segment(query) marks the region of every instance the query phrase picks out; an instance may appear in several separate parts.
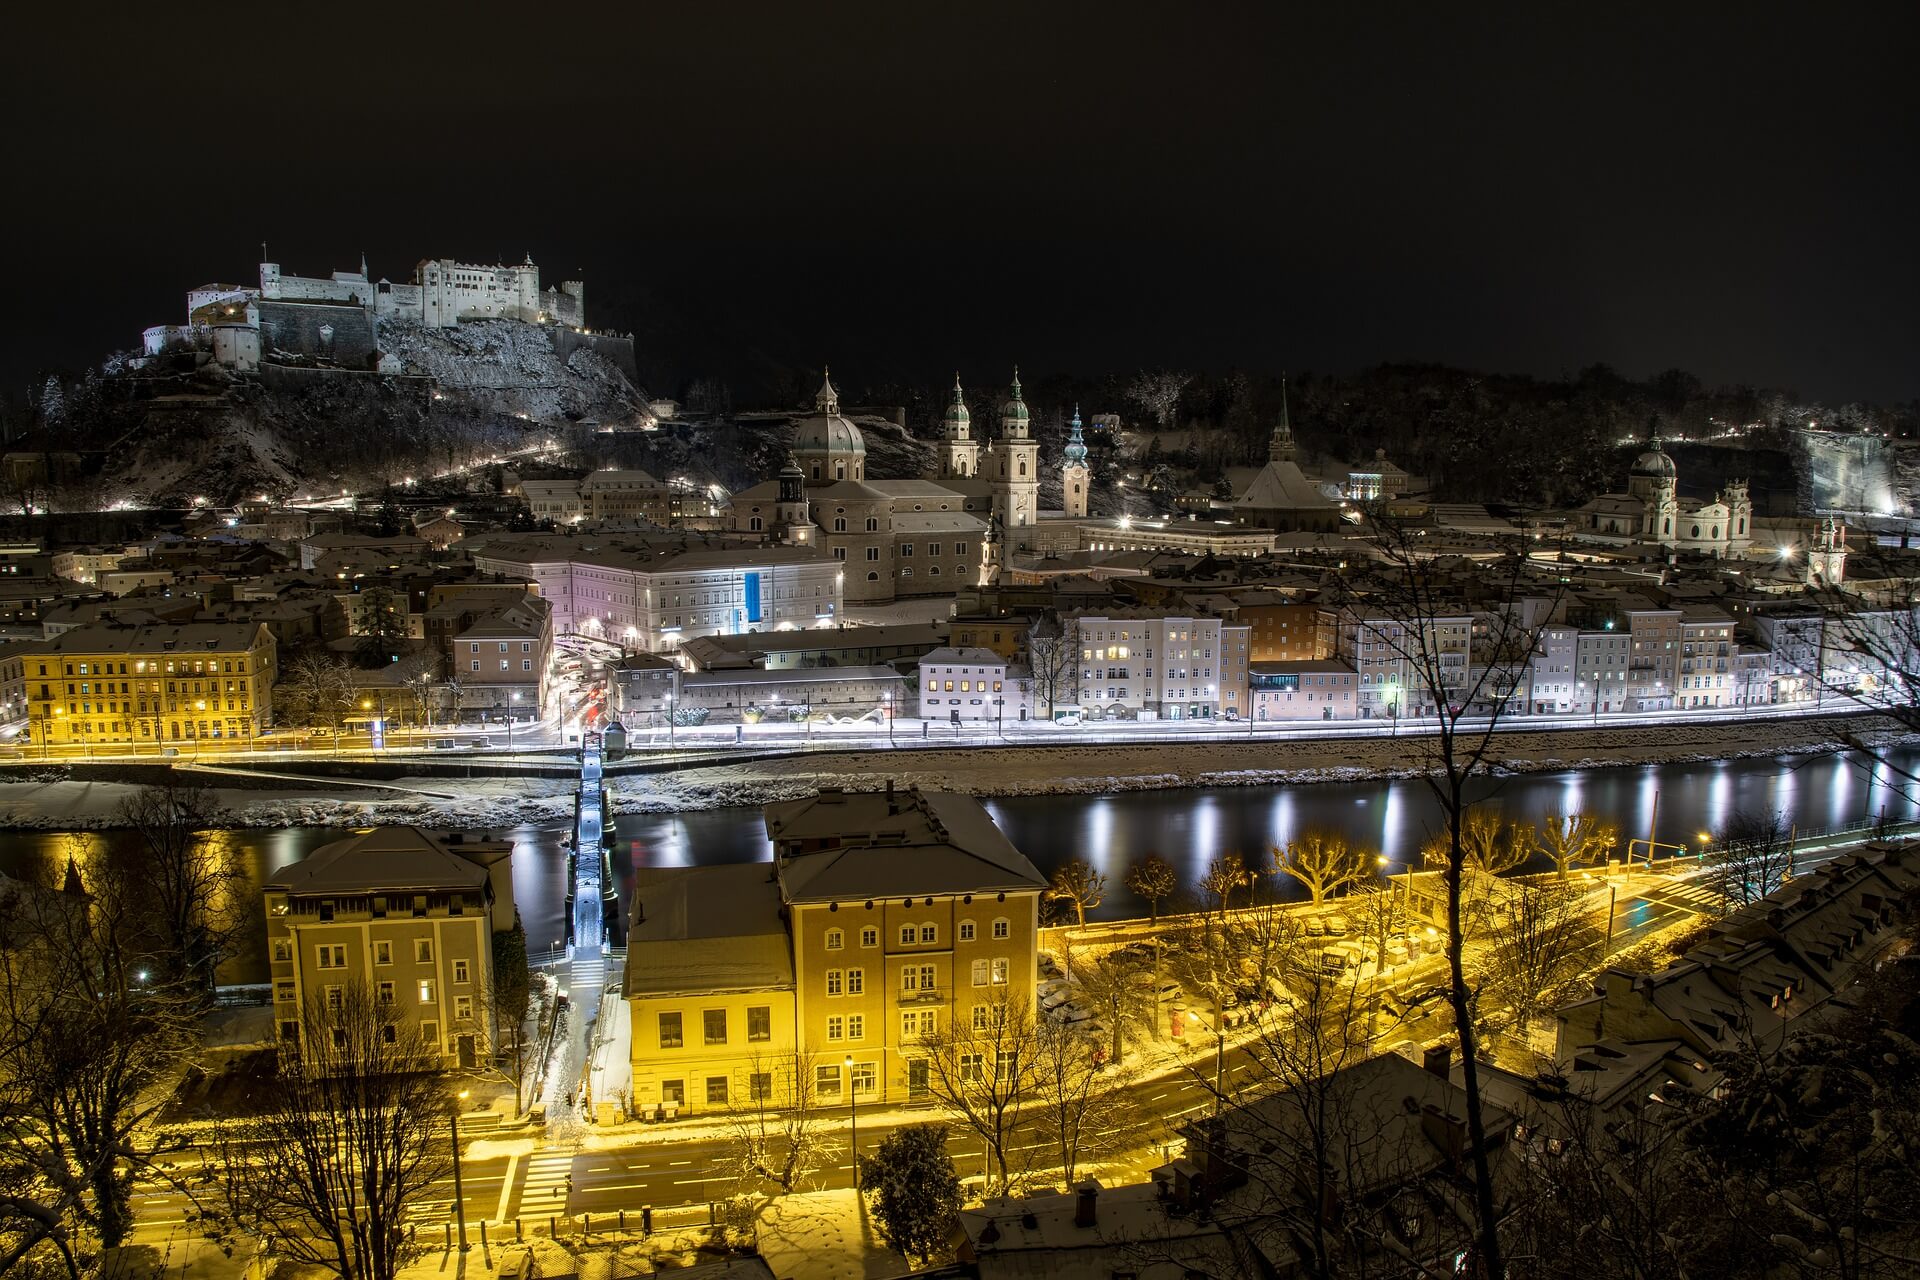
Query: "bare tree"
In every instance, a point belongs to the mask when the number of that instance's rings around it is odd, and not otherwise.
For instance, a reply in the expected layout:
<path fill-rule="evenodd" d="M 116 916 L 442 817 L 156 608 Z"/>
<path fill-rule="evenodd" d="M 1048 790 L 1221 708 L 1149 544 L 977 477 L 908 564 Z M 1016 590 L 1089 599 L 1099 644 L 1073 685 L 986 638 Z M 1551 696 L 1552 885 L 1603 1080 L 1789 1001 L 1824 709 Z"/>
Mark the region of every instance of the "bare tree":
<path fill-rule="evenodd" d="M 982 1139 L 989 1164 L 989 1191 L 1006 1195 L 1013 1182 L 1013 1140 L 1035 1091 L 1034 1047 L 1036 1034 L 1032 1001 L 1012 996 L 1008 987 L 1000 987 L 992 997 L 973 1006 L 968 1020 L 955 1019 L 919 1041 L 928 1067 L 928 1092 Z"/>
<path fill-rule="evenodd" d="M 1536 1018 L 1557 1006 L 1559 997 L 1572 982 L 1590 971 L 1603 958 L 1603 936 L 1587 915 L 1584 893 L 1560 884 L 1538 887 L 1509 881 L 1490 900 L 1487 937 L 1480 953 L 1477 1005 L 1481 1033 L 1492 1036 L 1514 1027 L 1526 1038 Z"/>
<path fill-rule="evenodd" d="M 143 905 L 141 913 L 154 949 L 154 960 L 166 982 L 199 991 L 204 998 L 211 998 L 216 968 L 254 909 L 250 879 L 237 854 L 222 834 L 214 831 L 220 813 L 211 787 L 182 775 L 172 773 L 132 793 L 119 805 L 118 816 L 139 837 L 132 845 L 112 846 L 111 871 Z"/>
<path fill-rule="evenodd" d="M 1371 884 L 1360 891 L 1350 894 L 1343 903 L 1343 911 L 1353 922 L 1356 934 L 1373 947 L 1376 963 L 1383 971 L 1387 966 L 1389 944 L 1399 935 L 1406 922 L 1406 915 L 1395 886 Z"/>
<path fill-rule="evenodd" d="M 1076 923 L 1084 928 L 1087 910 L 1099 908 L 1104 899 L 1106 877 L 1083 860 L 1073 859 L 1061 865 L 1054 874 L 1049 887 L 1043 895 L 1046 901 L 1066 904 L 1073 910 Z"/>
<path fill-rule="evenodd" d="M 1216 910 L 1223 916 L 1230 907 L 1233 893 L 1242 888 L 1250 888 L 1253 882 L 1252 873 L 1247 869 L 1242 855 L 1236 852 L 1228 852 L 1210 862 L 1199 886 L 1213 901 Z"/>
<path fill-rule="evenodd" d="M 1747 905 L 1768 895 L 1791 877 L 1795 859 L 1791 834 L 1780 813 L 1742 811 L 1731 814 L 1720 830 L 1707 854 L 1708 878 L 1728 911 Z"/>
<path fill-rule="evenodd" d="M 1177 424 L 1181 397 L 1193 378 L 1190 374 L 1169 370 L 1151 372 L 1143 371 L 1130 382 L 1125 393 L 1127 398 L 1135 403 L 1163 429 L 1169 429 Z"/>
<path fill-rule="evenodd" d="M 1045 706 L 1045 718 L 1051 719 L 1059 702 L 1077 703 L 1078 677 L 1080 659 L 1077 620 L 1049 612 L 1038 617 L 1030 627 L 1027 640 L 1028 657 L 1036 695 Z"/>
<path fill-rule="evenodd" d="M 1466 969 L 1463 888 L 1476 859 L 1467 819 L 1499 762 L 1496 747 L 1499 724 L 1523 682 L 1563 588 L 1556 573 L 1537 585 L 1529 570 L 1530 558 L 1549 549 L 1515 544 L 1501 560 L 1475 568 L 1470 586 L 1473 599 L 1437 565 L 1420 529 L 1376 507 L 1367 514 L 1381 571 L 1340 580 L 1339 624 L 1347 643 L 1363 638 L 1392 658 L 1392 679 L 1406 681 L 1408 693 L 1433 711 L 1432 727 L 1413 740 L 1426 765 L 1424 777 L 1443 815 L 1444 833 L 1437 859 L 1447 915 L 1448 1000 L 1460 1041 L 1478 1256 L 1473 1263 L 1490 1276 L 1504 1271 L 1474 1022 L 1475 991 Z"/>
<path fill-rule="evenodd" d="M 60 890 L 0 878 L 0 1136 L 0 1275 L 37 1256 L 78 1278 L 93 1247 L 122 1245 L 136 1224 L 132 1194 L 135 1175 L 156 1169 L 154 1158 L 168 1142 L 152 1123 L 175 1073 L 192 1050 L 199 993 L 168 981 L 138 946 L 147 929 L 145 902 L 124 880 L 107 873 L 86 886 L 70 862 L 66 886 Z"/>
<path fill-rule="evenodd" d="M 1117 1059 L 1109 1060 L 1102 1045 L 1081 1030 L 1042 1018 L 1036 1026 L 1032 1055 L 1034 1084 L 1032 1105 L 1028 1113 L 1033 1136 L 1058 1158 L 1063 1183 L 1073 1184 L 1081 1161 L 1100 1157 L 1128 1148 L 1127 1138 L 1137 1126 L 1137 1111 L 1123 1096 L 1129 1083 Z"/>
<path fill-rule="evenodd" d="M 1157 854 L 1149 853 L 1132 865 L 1126 875 L 1125 882 L 1128 889 L 1137 897 L 1148 902 L 1150 906 L 1150 923 L 1157 925 L 1158 910 L 1161 902 L 1173 895 L 1178 887 L 1177 875 L 1172 865 Z"/>
<path fill-rule="evenodd" d="M 329 652 L 310 649 L 297 655 L 284 665 L 278 686 L 276 704 L 293 723 L 305 727 L 325 727 L 337 732 L 354 705 L 354 695 L 350 669 L 344 661 Z"/>
<path fill-rule="evenodd" d="M 1519 824 L 1506 822 L 1497 811 L 1481 804 L 1469 809 L 1461 825 L 1460 844 L 1466 870 L 1485 876 L 1499 876 L 1524 864 L 1532 853 L 1532 832 Z M 1451 855 L 1450 835 L 1443 831 L 1422 848 L 1423 860 L 1430 866 L 1446 867 Z"/>
<path fill-rule="evenodd" d="M 755 1057 L 749 1063 L 750 1086 L 747 1097 L 737 1099 L 726 1118 L 727 1162 L 745 1192 L 769 1183 L 784 1195 L 809 1188 L 815 1176 L 844 1146 L 831 1136 L 837 1117 L 830 1117 L 820 1104 L 815 1085 L 814 1055 L 796 1052 L 790 1060 Z"/>
<path fill-rule="evenodd" d="M 1289 842 L 1284 848 L 1274 847 L 1271 852 L 1274 868 L 1306 886 L 1314 906 L 1321 906 L 1329 895 L 1372 874 L 1374 854 L 1352 844 L 1342 835 L 1323 832 L 1308 832 Z"/>
<path fill-rule="evenodd" d="M 233 1122 L 224 1130 L 217 1155 L 226 1197 L 226 1231 L 266 1240 L 277 1253 L 349 1280 L 390 1280 L 414 1253 L 404 1216 L 450 1168 L 448 1117 L 454 1102 L 440 1073 L 440 1054 L 396 1005 L 376 998 L 363 982 L 342 987 L 331 1004 L 316 995 L 302 1011 L 299 1042 L 282 1045 L 278 1076 L 264 1088 L 259 1114 Z"/>
<path fill-rule="evenodd" d="M 1135 952 L 1118 950 L 1095 956 L 1084 951 L 1069 958 L 1068 971 L 1078 989 L 1075 999 L 1100 1017 L 1105 1023 L 1108 1038 L 1107 1059 L 1116 1064 L 1123 1059 L 1128 1028 L 1151 1028 L 1152 1014 L 1149 985 L 1151 970 L 1147 959 Z"/>
<path fill-rule="evenodd" d="M 1575 813 L 1564 816 L 1550 812 L 1545 819 L 1531 834 L 1531 846 L 1552 861 L 1559 879 L 1566 880 L 1573 865 L 1588 864 L 1601 860 L 1619 841 L 1618 829 L 1593 815 Z"/>

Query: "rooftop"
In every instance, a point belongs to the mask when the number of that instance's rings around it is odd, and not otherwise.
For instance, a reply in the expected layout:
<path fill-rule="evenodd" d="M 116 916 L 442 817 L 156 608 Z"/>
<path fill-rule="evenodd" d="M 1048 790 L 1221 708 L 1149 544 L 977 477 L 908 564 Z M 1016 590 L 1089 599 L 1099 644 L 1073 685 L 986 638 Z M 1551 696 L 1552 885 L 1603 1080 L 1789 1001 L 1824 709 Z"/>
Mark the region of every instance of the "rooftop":
<path fill-rule="evenodd" d="M 980 802 L 969 796 L 915 789 L 895 792 L 890 786 L 886 792 L 852 793 L 830 788 L 803 799 L 767 805 L 764 813 L 768 836 L 784 854 L 778 861 L 785 898 L 790 903 L 959 893 L 1034 892 L 1048 882 L 1000 830 Z"/>
<path fill-rule="evenodd" d="M 468 841 L 458 834 L 431 833 L 414 826 L 380 827 L 325 845 L 305 858 L 278 871 L 264 885 L 264 889 L 292 894 L 338 894 L 343 896 L 377 892 L 476 889 L 488 882 L 490 865 L 512 854 L 511 842 L 483 839 Z"/>

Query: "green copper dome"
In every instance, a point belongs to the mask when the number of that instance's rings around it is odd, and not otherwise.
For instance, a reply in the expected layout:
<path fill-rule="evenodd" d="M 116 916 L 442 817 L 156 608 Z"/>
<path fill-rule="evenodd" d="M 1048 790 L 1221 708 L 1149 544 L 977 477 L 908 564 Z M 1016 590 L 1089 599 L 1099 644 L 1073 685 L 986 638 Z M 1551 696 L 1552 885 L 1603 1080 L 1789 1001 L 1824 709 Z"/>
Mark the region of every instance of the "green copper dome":
<path fill-rule="evenodd" d="M 1022 398 L 1022 390 L 1016 367 L 1007 402 L 1002 407 L 1002 417 L 1005 422 L 1025 422 L 1029 420 L 1030 414 Z"/>
<path fill-rule="evenodd" d="M 968 427 L 970 423 L 970 414 L 964 402 L 964 393 L 957 372 L 950 402 L 943 419 L 945 425 L 952 429 L 960 429 Z"/>

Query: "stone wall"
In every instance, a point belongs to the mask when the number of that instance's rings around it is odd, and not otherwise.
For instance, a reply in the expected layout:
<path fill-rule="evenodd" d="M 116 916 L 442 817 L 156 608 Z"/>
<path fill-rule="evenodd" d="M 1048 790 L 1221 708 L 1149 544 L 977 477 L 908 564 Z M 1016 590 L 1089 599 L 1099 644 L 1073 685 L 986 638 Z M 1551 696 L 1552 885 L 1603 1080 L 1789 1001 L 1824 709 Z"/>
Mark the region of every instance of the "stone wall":
<path fill-rule="evenodd" d="M 375 341 L 373 326 L 366 310 L 360 306 L 319 303 L 290 303 L 262 299 L 259 303 L 262 353 L 276 350 L 327 360 L 346 367 L 367 367 L 374 359 Z"/>
<path fill-rule="evenodd" d="M 555 326 L 550 330 L 556 354 L 563 362 L 573 351 L 583 348 L 591 349 L 615 365 L 631 380 L 637 382 L 638 378 L 632 337 L 583 333 L 575 329 Z"/>

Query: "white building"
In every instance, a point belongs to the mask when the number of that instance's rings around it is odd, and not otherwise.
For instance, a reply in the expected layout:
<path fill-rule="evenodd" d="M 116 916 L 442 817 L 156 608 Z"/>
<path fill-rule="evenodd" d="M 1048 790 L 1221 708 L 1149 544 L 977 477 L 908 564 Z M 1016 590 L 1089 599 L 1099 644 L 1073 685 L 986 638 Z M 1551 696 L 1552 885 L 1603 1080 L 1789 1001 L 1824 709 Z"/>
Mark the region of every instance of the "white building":
<path fill-rule="evenodd" d="M 951 722 L 999 722 L 1031 719 L 1032 703 L 1031 682 L 1018 674 L 1010 674 L 1008 660 L 989 648 L 939 647 L 920 659 L 917 675 L 918 711 L 920 718 Z"/>
<path fill-rule="evenodd" d="M 1635 460 L 1628 474 L 1627 492 L 1599 495 L 1574 512 L 1569 527 L 1584 539 L 1658 546 L 1667 550 L 1724 556 L 1744 554 L 1752 542 L 1752 508 L 1746 480 L 1732 481 L 1710 501 L 1682 500 L 1678 495 L 1678 467 L 1655 437 Z"/>
<path fill-rule="evenodd" d="M 538 583 L 540 595 L 553 604 L 555 634 L 585 633 L 643 652 L 673 651 L 687 637 L 833 625 L 842 613 L 844 593 L 843 567 L 814 548 L 730 544 L 680 536 L 616 535 L 600 538 L 558 535 L 508 536 L 476 540 L 472 555 L 480 572 Z"/>

